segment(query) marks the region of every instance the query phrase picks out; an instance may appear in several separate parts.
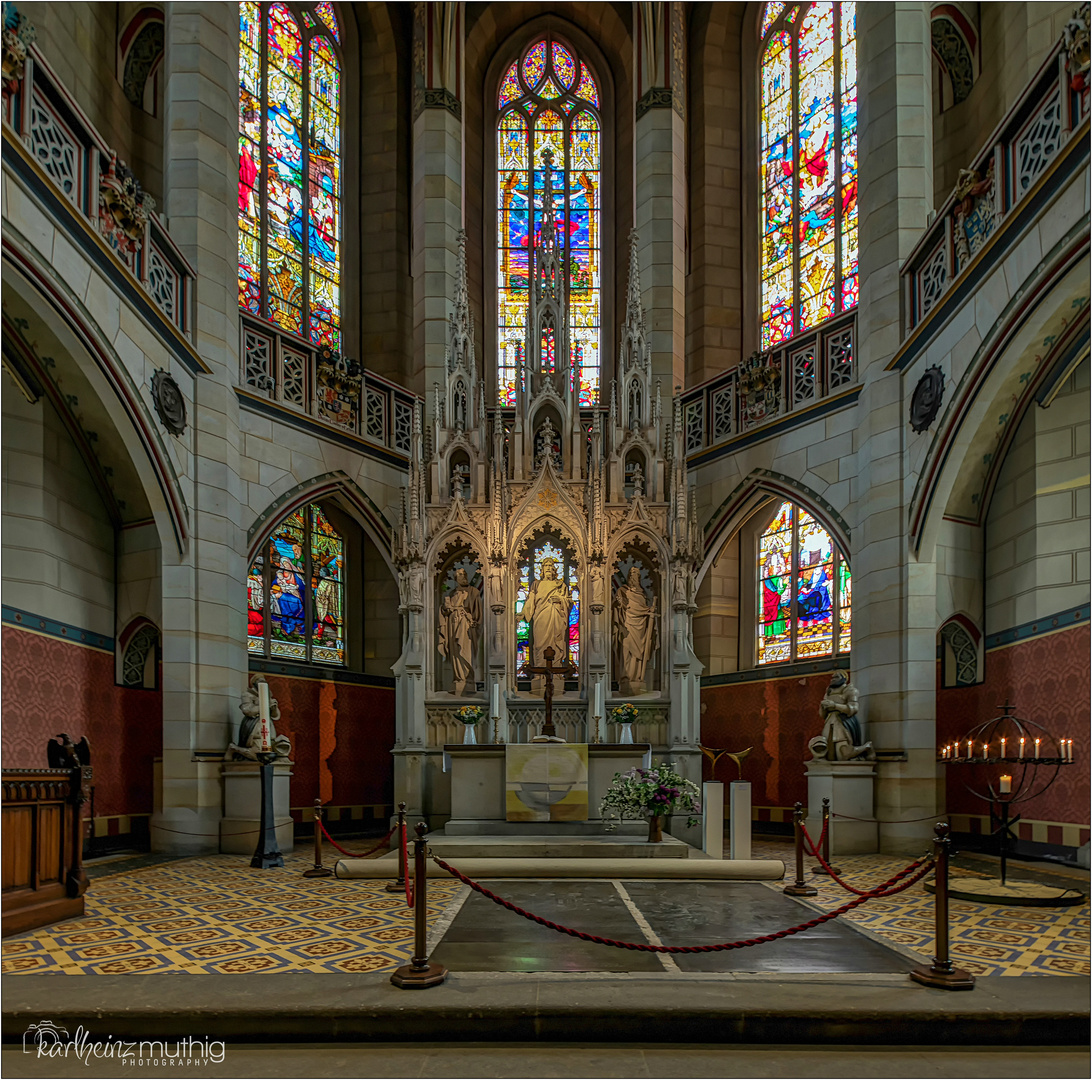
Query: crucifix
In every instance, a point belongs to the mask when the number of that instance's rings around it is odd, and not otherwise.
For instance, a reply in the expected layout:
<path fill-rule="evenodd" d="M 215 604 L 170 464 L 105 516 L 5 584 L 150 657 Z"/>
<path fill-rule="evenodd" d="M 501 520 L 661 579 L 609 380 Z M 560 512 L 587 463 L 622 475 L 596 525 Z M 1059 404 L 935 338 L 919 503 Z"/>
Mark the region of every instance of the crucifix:
<path fill-rule="evenodd" d="M 523 665 L 522 674 L 530 676 L 535 675 L 543 675 L 545 680 L 544 694 L 545 714 L 545 720 L 542 728 L 541 735 L 547 738 L 554 739 L 556 735 L 552 717 L 553 679 L 554 674 L 562 675 L 575 674 L 577 670 L 567 655 L 563 664 L 555 666 L 554 661 L 555 651 L 552 646 L 547 646 L 543 651 L 544 664 L 540 666 Z"/>

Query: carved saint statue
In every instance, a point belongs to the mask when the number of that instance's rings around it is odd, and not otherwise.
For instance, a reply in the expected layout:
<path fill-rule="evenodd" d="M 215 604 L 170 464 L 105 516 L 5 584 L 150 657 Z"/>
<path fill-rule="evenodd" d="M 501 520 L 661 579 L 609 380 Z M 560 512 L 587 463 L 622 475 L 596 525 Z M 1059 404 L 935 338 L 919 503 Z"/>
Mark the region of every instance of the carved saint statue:
<path fill-rule="evenodd" d="M 568 585 L 557 576 L 557 565 L 553 559 L 544 559 L 542 566 L 542 577 L 534 582 L 522 610 L 522 618 L 531 623 L 533 644 L 532 667 L 545 665 L 544 650 L 552 646 L 556 663 L 562 663 L 568 655 L 568 629 L 572 601 Z M 541 692 L 544 682 L 541 677 L 536 677 L 532 682 L 533 692 Z"/>
<path fill-rule="evenodd" d="M 460 567 L 455 572 L 455 589 L 445 596 L 441 604 L 439 648 L 440 654 L 451 661 L 453 677 L 451 693 L 462 696 L 469 684 L 471 694 L 476 691 L 475 669 L 482 616 L 482 604 L 479 590 L 470 585 L 466 569 Z"/>
<path fill-rule="evenodd" d="M 619 686 L 619 691 L 624 697 L 645 693 L 645 670 L 652 653 L 658 645 L 658 625 L 655 602 L 649 603 L 640 582 L 640 568 L 634 565 L 629 571 L 626 583 L 617 587 L 614 593 L 612 639 L 614 650 L 615 673 Z"/>
<path fill-rule="evenodd" d="M 835 761 L 844 761 L 856 759 L 875 759 L 871 742 L 863 743 L 860 722 L 857 718 L 859 695 L 857 688 L 851 684 L 845 671 L 835 671 L 820 706 L 820 715 L 823 720 L 822 734 L 809 740 L 808 748 L 814 758 Z"/>
<path fill-rule="evenodd" d="M 261 747 L 260 702 L 258 684 L 266 682 L 264 675 L 251 675 L 250 684 L 241 697 L 239 707 L 243 714 L 239 729 L 238 742 L 230 743 L 225 754 L 225 760 L 243 759 L 256 760 Z M 277 699 L 270 697 L 269 737 L 271 750 L 277 754 L 275 762 L 288 761 L 291 750 L 291 742 L 286 736 L 277 734 L 274 724 L 281 719 Z"/>

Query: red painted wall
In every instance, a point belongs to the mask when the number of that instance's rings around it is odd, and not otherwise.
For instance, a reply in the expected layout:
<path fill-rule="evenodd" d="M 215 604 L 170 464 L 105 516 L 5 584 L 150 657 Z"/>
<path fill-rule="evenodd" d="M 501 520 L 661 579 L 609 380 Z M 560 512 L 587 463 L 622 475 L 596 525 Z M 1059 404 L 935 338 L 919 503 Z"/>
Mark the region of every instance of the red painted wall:
<path fill-rule="evenodd" d="M 752 805 L 784 807 L 808 798 L 804 762 L 810 758 L 806 747 L 809 739 L 820 733 L 819 704 L 830 681 L 830 672 L 801 677 L 776 679 L 702 688 L 701 695 L 703 712 L 701 724 L 703 746 L 736 750 L 754 747 L 743 765 L 743 778 L 752 783 Z M 715 779 L 726 782 L 739 778 L 734 763 L 723 757 L 717 766 Z M 704 779 L 713 779 L 707 761 L 704 765 Z"/>
<path fill-rule="evenodd" d="M 62 731 L 77 741 L 86 734 L 91 747 L 96 816 L 151 813 L 153 808 L 153 760 L 162 753 L 162 692 L 114 685 L 114 654 L 4 625 L 2 632 L 3 721 L 0 736 L 4 768 L 40 768 L 46 766 L 46 742 Z"/>
<path fill-rule="evenodd" d="M 1053 736 L 1074 738 L 1074 765 L 1063 767 L 1054 783 L 1042 796 L 1021 805 L 1018 812 L 1029 819 L 1088 825 L 1090 797 L 1089 765 L 1090 721 L 1090 626 L 1084 625 L 986 652 L 984 682 L 972 687 L 940 689 L 938 665 L 937 728 L 939 745 L 957 740 L 969 729 L 998 715 L 1004 702 L 1013 703 L 1016 715 L 1043 725 Z M 986 804 L 966 791 L 956 765 L 948 770 L 947 809 L 953 813 L 986 814 Z"/>
<path fill-rule="evenodd" d="M 393 804 L 393 760 L 391 755 L 395 734 L 395 692 L 393 688 L 362 686 L 356 684 L 268 675 L 271 694 L 278 702 L 282 718 L 277 730 L 291 738 L 295 765 L 290 795 L 292 807 L 309 807 L 317 796 L 334 805 Z"/>

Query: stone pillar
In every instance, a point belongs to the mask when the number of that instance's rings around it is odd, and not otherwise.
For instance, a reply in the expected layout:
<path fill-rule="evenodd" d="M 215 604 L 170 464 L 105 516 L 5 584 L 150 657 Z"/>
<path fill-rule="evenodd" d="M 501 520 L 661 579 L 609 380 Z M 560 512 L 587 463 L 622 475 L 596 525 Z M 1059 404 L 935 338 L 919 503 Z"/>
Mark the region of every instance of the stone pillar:
<path fill-rule="evenodd" d="M 638 252 L 652 355 L 653 380 L 660 379 L 669 387 L 681 386 L 685 378 L 685 246 L 686 240 L 685 25 L 681 3 L 636 3 L 635 51 L 638 77 L 636 81 L 635 170 L 635 225 L 639 233 Z"/>
<path fill-rule="evenodd" d="M 223 751 L 241 719 L 238 704 L 247 674 L 245 639 L 246 517 L 239 463 L 241 440 L 234 386 L 238 376 L 237 209 L 238 9 L 233 4 L 183 2 L 166 4 L 164 77 L 165 209 L 172 236 L 197 272 L 196 347 L 211 372 L 196 379 L 192 475 L 183 477 L 193 537 L 183 559 L 173 562 L 163 553 L 163 808 L 152 816 L 151 833 L 155 850 L 182 852 L 215 851 L 221 810 L 220 762 L 195 760 L 196 751 Z"/>
<path fill-rule="evenodd" d="M 852 537 L 854 604 L 853 681 L 860 690 L 865 733 L 879 751 L 904 751 L 907 760 L 878 762 L 875 813 L 882 822 L 878 836 L 882 851 L 916 850 L 932 833 L 932 820 L 912 821 L 936 813 L 935 718 L 935 565 L 918 563 L 909 551 L 907 520 L 915 481 L 906 454 L 908 396 L 899 373 L 885 370 L 901 341 L 899 268 L 926 226 L 932 195 L 931 71 L 929 9 L 920 2 L 868 3 L 858 6 L 860 134 L 860 301 L 856 355 L 862 389 L 858 407 L 857 450 L 858 499 Z"/>

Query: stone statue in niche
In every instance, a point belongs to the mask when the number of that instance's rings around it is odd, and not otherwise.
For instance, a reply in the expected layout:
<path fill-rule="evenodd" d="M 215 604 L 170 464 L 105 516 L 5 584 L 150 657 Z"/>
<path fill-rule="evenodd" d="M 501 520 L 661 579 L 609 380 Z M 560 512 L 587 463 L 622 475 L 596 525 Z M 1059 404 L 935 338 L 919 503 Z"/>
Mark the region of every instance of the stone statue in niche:
<path fill-rule="evenodd" d="M 264 676 L 258 674 L 251 676 L 250 684 L 241 697 L 239 707 L 244 715 L 239 728 L 238 741 L 230 743 L 225 753 L 225 760 L 256 760 L 261 747 L 260 702 L 258 684 L 267 682 Z M 275 724 L 280 721 L 280 712 L 277 700 L 270 696 L 270 714 L 269 731 L 270 747 L 276 755 L 275 763 L 288 761 L 291 753 L 291 742 L 286 736 L 277 734 Z"/>
<path fill-rule="evenodd" d="M 645 693 L 646 669 L 650 657 L 658 646 L 658 621 L 655 601 L 649 602 L 640 581 L 641 569 L 635 565 L 630 568 L 625 583 L 616 587 L 613 600 L 612 642 L 614 647 L 614 669 L 620 692 L 623 696 L 633 696 Z"/>
<path fill-rule="evenodd" d="M 479 591 L 471 585 L 465 568 L 459 567 L 455 572 L 455 588 L 441 601 L 439 637 L 439 653 L 451 662 L 453 681 L 449 692 L 462 697 L 469 683 L 470 693 L 476 692 L 476 662 L 482 617 L 482 603 Z"/>
<path fill-rule="evenodd" d="M 548 416 L 535 437 L 535 470 L 541 469 L 547 456 L 549 456 L 555 469 L 560 472 L 562 468 L 561 441 L 560 436 Z"/>
<path fill-rule="evenodd" d="M 835 671 L 820 705 L 820 715 L 823 721 L 822 734 L 809 740 L 808 748 L 814 759 L 824 759 L 832 761 L 844 761 L 860 759 L 874 760 L 875 756 L 871 742 L 863 743 L 860 722 L 857 716 L 859 705 L 859 693 L 844 671 Z"/>
<path fill-rule="evenodd" d="M 463 463 L 455 463 L 452 468 L 450 484 L 452 499 L 459 498 L 465 501 L 469 501 L 470 471 L 469 467 Z"/>
<path fill-rule="evenodd" d="M 544 654 L 547 648 L 552 648 L 556 663 L 562 663 L 568 655 L 568 639 L 569 619 L 572 606 L 571 594 L 568 585 L 557 576 L 557 563 L 552 559 L 545 559 L 542 564 L 542 578 L 536 580 L 532 585 L 522 610 L 522 618 L 531 624 L 532 638 L 532 666 L 543 666 L 546 662 Z M 541 693 L 544 685 L 543 677 L 536 677 L 532 683 L 532 693 Z"/>

